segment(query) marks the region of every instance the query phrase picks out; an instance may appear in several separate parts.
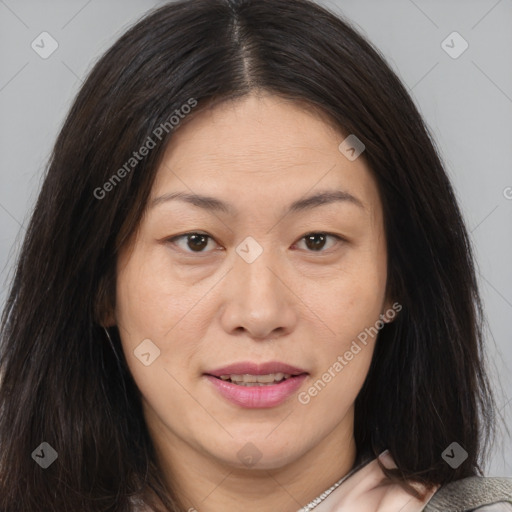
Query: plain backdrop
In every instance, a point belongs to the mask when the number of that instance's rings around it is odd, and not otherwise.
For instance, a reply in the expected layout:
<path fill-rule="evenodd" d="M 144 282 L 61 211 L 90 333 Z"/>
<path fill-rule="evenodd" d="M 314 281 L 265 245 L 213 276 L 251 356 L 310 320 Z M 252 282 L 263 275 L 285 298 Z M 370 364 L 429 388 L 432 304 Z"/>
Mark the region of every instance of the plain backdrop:
<path fill-rule="evenodd" d="M 488 319 L 487 344 L 493 379 L 502 383 L 497 389 L 498 406 L 507 423 L 512 424 L 512 347 L 509 323 L 512 315 L 512 0 L 326 0 L 319 2 L 344 15 L 382 52 L 390 65 L 406 85 L 435 138 L 459 199 L 477 255 L 480 283 Z M 148 0 L 0 0 L 0 283 L 0 307 L 4 304 L 8 285 L 30 211 L 36 199 L 44 169 L 57 133 L 84 77 L 103 52 L 132 24 L 148 10 L 164 3 Z M 512 441 L 502 434 L 492 454 L 492 463 L 486 468 L 489 475 L 512 476 Z M 57 50 L 45 60 L 30 45 L 45 31 L 59 44 Z M 456 54 L 467 44 L 467 49 L 460 55 Z"/>

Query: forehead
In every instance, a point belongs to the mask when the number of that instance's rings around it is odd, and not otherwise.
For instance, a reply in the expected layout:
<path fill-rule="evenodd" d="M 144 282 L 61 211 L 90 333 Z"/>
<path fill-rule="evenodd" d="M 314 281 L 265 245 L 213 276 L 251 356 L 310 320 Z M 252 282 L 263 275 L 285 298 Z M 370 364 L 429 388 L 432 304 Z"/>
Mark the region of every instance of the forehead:
<path fill-rule="evenodd" d="M 287 203 L 320 190 L 332 189 L 341 190 L 355 196 L 371 208 L 378 199 L 378 193 L 373 176 L 363 157 L 350 162 L 337 148 L 346 137 L 327 116 L 300 103 L 269 94 L 257 95 L 252 94 L 236 100 L 222 103 L 210 109 L 202 111 L 186 122 L 174 133 L 167 147 L 152 190 L 151 199 L 169 193 L 180 192 L 220 197 L 229 196 L 232 201 L 247 206 L 249 201 L 265 198 L 274 202 Z"/>

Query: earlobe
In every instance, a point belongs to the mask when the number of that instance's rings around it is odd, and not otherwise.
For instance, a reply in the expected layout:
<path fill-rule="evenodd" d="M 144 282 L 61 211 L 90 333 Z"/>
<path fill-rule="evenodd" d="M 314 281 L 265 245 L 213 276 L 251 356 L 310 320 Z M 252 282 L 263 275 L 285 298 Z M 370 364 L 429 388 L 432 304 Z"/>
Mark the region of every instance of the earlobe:
<path fill-rule="evenodd" d="M 114 313 L 110 310 L 101 323 L 102 327 L 112 327 L 117 325 Z"/>
<path fill-rule="evenodd" d="M 115 314 L 112 307 L 108 303 L 108 301 L 104 300 L 96 303 L 95 321 L 102 327 L 107 328 L 112 327 L 117 325 Z"/>
<path fill-rule="evenodd" d="M 111 298 L 113 293 L 112 288 L 107 281 L 103 278 L 100 282 L 96 296 L 94 306 L 94 314 L 96 322 L 103 327 L 111 327 L 117 325 L 114 309 Z"/>
<path fill-rule="evenodd" d="M 383 322 L 388 323 L 392 323 L 396 317 L 399 311 L 402 309 L 398 302 L 394 301 L 388 298 L 385 303 L 382 311 L 380 317 Z"/>

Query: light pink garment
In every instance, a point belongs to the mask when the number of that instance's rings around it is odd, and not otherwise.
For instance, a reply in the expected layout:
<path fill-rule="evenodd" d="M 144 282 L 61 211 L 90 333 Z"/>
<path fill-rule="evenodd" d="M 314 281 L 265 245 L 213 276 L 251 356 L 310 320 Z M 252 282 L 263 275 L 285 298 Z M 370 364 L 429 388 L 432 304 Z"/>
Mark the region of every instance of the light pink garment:
<path fill-rule="evenodd" d="M 381 485 L 382 481 L 386 477 L 375 459 L 349 477 L 314 509 L 315 512 L 421 512 L 439 487 L 434 488 L 422 501 L 415 498 L 397 484 L 387 482 Z M 397 467 L 387 449 L 378 457 L 386 468 Z M 415 482 L 414 487 L 421 492 L 425 489 Z"/>
<path fill-rule="evenodd" d="M 380 485 L 385 476 L 375 458 L 349 477 L 322 502 L 314 508 L 314 512 L 420 512 L 431 498 L 438 487 L 432 490 L 423 501 L 419 501 L 398 485 L 388 483 Z M 390 468 L 397 467 L 386 449 L 379 457 L 384 466 Z M 141 503 L 137 506 L 134 502 L 133 512 L 150 512 L 150 508 Z M 424 488 L 417 484 L 413 484 L 420 492 Z"/>

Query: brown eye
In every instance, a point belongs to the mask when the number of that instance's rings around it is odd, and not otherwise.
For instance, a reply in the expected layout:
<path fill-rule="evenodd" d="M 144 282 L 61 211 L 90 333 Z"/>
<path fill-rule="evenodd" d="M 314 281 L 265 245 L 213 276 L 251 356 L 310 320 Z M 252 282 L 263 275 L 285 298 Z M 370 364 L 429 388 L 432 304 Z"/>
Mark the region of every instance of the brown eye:
<path fill-rule="evenodd" d="M 195 253 L 208 252 L 203 250 L 208 244 L 208 240 L 212 238 L 209 235 L 201 233 L 195 232 L 191 232 L 169 239 L 169 243 L 170 242 L 177 245 L 176 241 L 186 240 L 185 243 L 186 248 L 180 247 L 187 252 L 191 252 Z"/>
<path fill-rule="evenodd" d="M 213 239 L 212 237 L 204 233 L 194 232 L 190 232 L 169 239 L 168 241 L 177 246 L 187 253 L 194 253 L 198 254 L 212 252 L 204 250 L 208 245 L 208 241 Z M 300 240 L 304 240 L 308 252 L 315 252 L 322 253 L 329 251 L 324 249 L 329 238 L 339 241 L 343 241 L 344 239 L 337 235 L 321 232 L 317 232 L 313 233 L 310 233 L 302 237 Z M 182 242 L 182 240 L 186 242 L 180 246 L 178 242 Z M 333 243 L 328 249 L 333 247 Z"/>
<path fill-rule="evenodd" d="M 337 239 L 335 240 L 340 241 L 344 240 L 340 236 L 332 234 L 321 232 L 314 233 L 310 233 L 301 238 L 301 241 L 304 240 L 309 252 L 327 252 L 323 250 L 326 244 L 326 240 L 329 238 Z"/>

